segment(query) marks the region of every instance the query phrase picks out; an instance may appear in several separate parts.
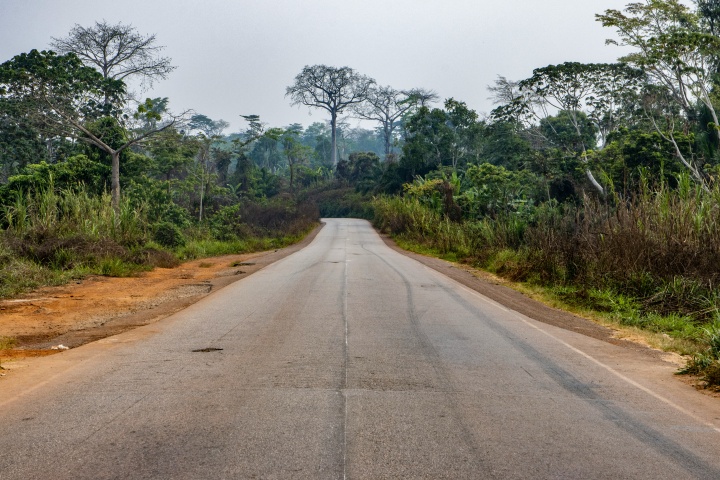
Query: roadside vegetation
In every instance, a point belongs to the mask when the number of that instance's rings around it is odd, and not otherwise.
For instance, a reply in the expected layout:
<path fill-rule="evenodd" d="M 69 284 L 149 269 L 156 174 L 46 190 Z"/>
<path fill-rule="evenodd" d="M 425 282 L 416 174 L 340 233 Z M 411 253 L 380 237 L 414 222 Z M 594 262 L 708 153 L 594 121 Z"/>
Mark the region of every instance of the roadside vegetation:
<path fill-rule="evenodd" d="M 472 265 L 524 286 L 525 291 L 557 306 L 616 325 L 656 333 L 650 339 L 653 346 L 691 356 L 686 373 L 704 373 L 709 383 L 716 384 L 717 379 L 711 376 L 718 358 L 720 292 L 717 287 L 720 261 L 720 226 L 716 220 L 720 207 L 720 189 L 715 185 L 708 193 L 684 177 L 679 191 L 661 186 L 647 190 L 627 201 L 617 197 L 612 205 L 589 199 L 579 205 L 565 205 L 563 209 L 553 201 L 526 208 L 522 216 L 511 214 L 478 220 L 450 221 L 442 212 L 432 208 L 429 198 L 408 194 L 404 197 L 378 197 L 374 201 L 376 227 L 392 233 L 403 247 Z"/>
<path fill-rule="evenodd" d="M 442 99 L 423 88 L 394 89 L 346 67 L 306 66 L 286 89 L 289 102 L 325 111 L 330 121 L 271 128 L 256 115 L 244 115 L 246 130 L 226 134 L 229 124 L 192 111 L 172 112 L 167 97 L 134 102 L 125 81 L 103 66 L 81 62 L 83 43 L 54 38 L 55 52 L 33 50 L 0 64 L 0 297 L 92 274 L 125 276 L 158 266 L 170 267 L 186 259 L 280 247 L 299 240 L 322 217 L 366 217 L 407 248 L 467 263 L 488 271 L 549 302 L 608 323 L 645 332 L 656 346 L 689 356 L 683 372 L 698 375 L 709 386 L 720 386 L 720 129 L 719 124 L 720 2 L 697 0 L 690 6 L 675 0 L 641 0 L 620 11 L 608 9 L 596 17 L 630 53 L 613 64 L 564 63 L 536 68 L 527 79 L 512 80 L 501 76 L 488 88 L 497 108 L 482 116 L 458 98 Z M 166 78 L 175 67 L 154 48 L 136 59 L 156 81 Z M 130 27 L 102 22 L 87 30 L 109 49 L 117 47 L 106 34 L 139 35 Z M 375 129 L 348 126 L 342 115 L 374 123 Z"/>

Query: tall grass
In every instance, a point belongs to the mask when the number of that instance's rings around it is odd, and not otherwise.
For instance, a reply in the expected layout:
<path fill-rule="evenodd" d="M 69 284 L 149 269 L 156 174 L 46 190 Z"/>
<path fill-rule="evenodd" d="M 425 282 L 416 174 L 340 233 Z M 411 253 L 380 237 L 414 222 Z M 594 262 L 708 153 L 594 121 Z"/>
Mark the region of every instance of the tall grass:
<path fill-rule="evenodd" d="M 78 236 L 94 240 L 105 238 L 110 239 L 124 245 L 136 244 L 144 240 L 147 232 L 147 223 L 141 209 L 134 208 L 126 201 L 122 201 L 117 212 L 112 207 L 110 195 L 106 193 L 100 196 L 90 195 L 84 187 L 56 191 L 51 184 L 48 188 L 36 192 L 18 193 L 13 204 L 3 207 L 0 220 L 8 232 L 15 236 L 42 235 L 51 235 L 55 237 Z"/>
<path fill-rule="evenodd" d="M 146 268 L 148 255 L 143 255 L 142 246 L 146 242 L 148 228 L 142 210 L 134 208 L 127 202 L 122 202 L 117 212 L 112 208 L 110 195 L 92 196 L 82 185 L 72 189 L 55 190 L 51 182 L 48 187 L 34 192 L 18 193 L 12 203 L 0 209 L 0 223 L 4 228 L 0 240 L 0 296 L 10 296 L 44 285 L 62 284 L 70 279 L 93 273 L 115 276 L 126 276 Z M 155 258 L 164 256 L 160 252 Z"/>
<path fill-rule="evenodd" d="M 469 238 L 462 225 L 451 221 L 435 211 L 425 206 L 418 200 L 414 198 L 390 197 L 379 197 L 372 202 L 375 213 L 375 223 L 381 229 L 401 236 L 405 239 L 416 242 L 437 250 L 441 254 L 453 253 L 463 256 L 470 254 Z"/>
<path fill-rule="evenodd" d="M 0 237 L 0 297 L 8 297 L 40 286 L 58 284 L 89 274 L 112 276 L 128 276 L 156 266 L 167 267 L 177 265 L 180 260 L 277 248 L 299 241 L 318 221 L 317 207 L 312 204 L 279 199 L 262 204 L 250 203 L 223 208 L 202 224 L 186 226 L 182 234 L 175 224 L 170 225 L 183 240 L 175 245 L 159 244 L 150 240 L 158 235 L 159 224 L 149 225 L 144 209 L 136 207 L 126 200 L 122 201 L 118 210 L 113 209 L 110 194 L 92 195 L 82 185 L 66 189 L 55 189 L 50 181 L 49 187 L 33 192 L 18 193 L 11 204 L 0 207 L 0 223 L 3 227 Z"/>

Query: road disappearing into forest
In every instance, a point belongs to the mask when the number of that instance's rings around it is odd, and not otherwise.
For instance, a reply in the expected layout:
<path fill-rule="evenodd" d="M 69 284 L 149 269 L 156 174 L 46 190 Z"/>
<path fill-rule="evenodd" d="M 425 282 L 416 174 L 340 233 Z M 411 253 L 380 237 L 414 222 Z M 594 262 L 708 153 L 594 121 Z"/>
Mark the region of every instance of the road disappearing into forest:
<path fill-rule="evenodd" d="M 674 380 L 663 362 L 614 345 L 531 320 L 388 248 L 366 221 L 330 219 L 308 247 L 224 288 L 165 320 L 40 360 L 32 375 L 0 383 L 0 479 L 198 479 L 221 478 L 357 479 L 433 478 L 466 479 L 561 478 L 720 479 L 720 401 L 700 394 Z"/>

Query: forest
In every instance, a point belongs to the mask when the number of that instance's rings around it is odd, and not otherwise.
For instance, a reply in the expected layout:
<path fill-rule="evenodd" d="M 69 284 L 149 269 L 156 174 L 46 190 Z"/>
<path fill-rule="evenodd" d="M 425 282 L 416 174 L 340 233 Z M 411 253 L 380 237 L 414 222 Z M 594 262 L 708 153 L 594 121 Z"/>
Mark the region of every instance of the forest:
<path fill-rule="evenodd" d="M 689 356 L 684 372 L 698 375 L 709 385 L 720 385 L 720 85 L 720 0 L 695 0 L 691 7 L 676 0 L 642 0 L 595 16 L 615 39 L 606 46 L 630 52 L 611 64 L 566 63 L 536 67 L 527 79 L 510 79 L 501 75 L 487 88 L 496 108 L 482 116 L 459 98 L 442 99 L 426 88 L 394 89 L 348 67 L 306 66 L 285 90 L 287 102 L 321 110 L 328 120 L 305 125 L 269 126 L 257 114 L 244 114 L 245 131 L 228 133 L 229 122 L 193 111 L 173 112 L 168 98 L 142 98 L 128 86 L 170 79 L 174 67 L 154 38 L 126 25 L 103 22 L 74 28 L 65 38 L 52 38 L 51 49 L 21 53 L 0 65 L 0 297 L 10 297 L 43 285 L 57 284 L 91 274 L 126 276 L 158 266 L 173 266 L 186 259 L 279 247 L 299 240 L 323 217 L 365 217 L 405 248 L 467 263 L 490 272 L 555 305 L 617 325 L 649 332 L 652 345 Z"/>

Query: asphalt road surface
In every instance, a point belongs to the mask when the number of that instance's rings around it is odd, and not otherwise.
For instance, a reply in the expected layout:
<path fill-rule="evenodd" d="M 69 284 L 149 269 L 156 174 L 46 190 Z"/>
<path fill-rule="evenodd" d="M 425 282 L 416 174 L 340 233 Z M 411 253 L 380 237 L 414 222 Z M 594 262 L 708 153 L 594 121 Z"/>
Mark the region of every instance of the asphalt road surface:
<path fill-rule="evenodd" d="M 0 383 L 0 479 L 215 479 L 223 478 L 354 479 L 409 478 L 546 479 L 720 479 L 720 403 L 680 384 L 662 362 L 591 338 L 532 321 L 493 302 L 385 246 L 366 221 L 330 220 L 309 247 L 209 296 L 193 306 L 158 323 L 43 359 L 19 380 Z"/>

